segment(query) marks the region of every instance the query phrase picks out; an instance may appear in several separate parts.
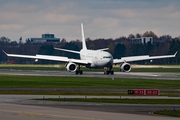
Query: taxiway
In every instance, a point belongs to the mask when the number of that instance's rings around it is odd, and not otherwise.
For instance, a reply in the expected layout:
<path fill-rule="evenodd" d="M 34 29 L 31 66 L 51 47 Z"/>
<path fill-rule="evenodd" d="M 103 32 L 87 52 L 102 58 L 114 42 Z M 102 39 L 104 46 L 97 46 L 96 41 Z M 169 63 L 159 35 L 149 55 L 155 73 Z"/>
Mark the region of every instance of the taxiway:
<path fill-rule="evenodd" d="M 168 110 L 173 110 L 175 107 L 178 111 L 180 109 L 180 105 L 156 105 L 134 104 L 123 104 L 101 103 L 94 103 L 72 102 L 56 102 L 41 100 L 39 101 L 35 100 L 31 100 L 29 99 L 38 98 L 42 98 L 42 96 L 34 95 L 0 95 L 0 115 L 1 119 L 6 119 L 6 120 L 10 119 L 17 120 L 21 119 L 32 120 L 30 119 L 39 120 L 47 120 L 51 119 L 56 120 L 60 119 L 67 120 L 121 120 L 119 119 L 126 120 L 142 119 L 145 120 L 170 120 L 168 119 L 175 120 L 179 120 L 179 118 L 174 117 L 170 117 L 158 115 L 154 115 L 152 111 L 165 109 Z M 48 97 L 58 97 L 56 96 L 45 96 Z"/>
<path fill-rule="evenodd" d="M 180 80 L 180 74 L 178 73 L 160 73 L 144 72 L 131 72 L 127 73 L 121 72 L 115 72 L 115 74 L 113 75 L 105 75 L 101 72 L 84 72 L 83 75 L 75 75 L 75 73 L 74 72 L 60 71 L 50 71 L 34 70 L 2 70 L 1 68 L 0 73 L 0 74 L 4 74 L 19 75 L 27 75 L 44 76 L 70 76 L 87 77 L 94 77 L 109 78 L 113 79 L 118 78 L 136 78 L 153 79 L 158 79 L 175 80 Z"/>

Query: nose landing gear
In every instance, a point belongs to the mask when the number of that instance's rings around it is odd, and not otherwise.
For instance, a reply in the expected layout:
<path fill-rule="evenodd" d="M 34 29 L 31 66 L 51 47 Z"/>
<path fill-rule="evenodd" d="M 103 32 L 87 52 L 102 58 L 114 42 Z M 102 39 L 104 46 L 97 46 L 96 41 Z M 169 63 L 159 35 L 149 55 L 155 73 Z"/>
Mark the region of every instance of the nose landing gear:
<path fill-rule="evenodd" d="M 110 75 L 108 74 L 114 75 L 114 71 L 112 69 L 112 65 L 109 69 L 108 71 L 106 66 L 105 68 L 104 66 L 104 75 Z"/>

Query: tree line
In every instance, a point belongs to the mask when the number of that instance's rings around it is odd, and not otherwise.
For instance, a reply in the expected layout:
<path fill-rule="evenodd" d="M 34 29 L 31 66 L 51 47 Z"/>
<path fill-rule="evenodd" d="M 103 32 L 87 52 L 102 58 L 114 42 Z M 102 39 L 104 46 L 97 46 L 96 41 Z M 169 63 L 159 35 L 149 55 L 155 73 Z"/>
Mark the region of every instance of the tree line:
<path fill-rule="evenodd" d="M 144 35 L 138 34 L 135 35 L 131 34 L 127 37 L 123 36 L 115 39 L 110 39 L 112 38 L 106 39 L 102 38 L 93 40 L 89 38 L 86 39 L 86 41 L 88 49 L 94 49 L 94 50 L 98 49 L 107 48 L 108 46 L 109 50 L 108 51 L 112 54 L 114 58 L 120 58 L 126 56 L 127 56 L 147 55 L 148 54 L 153 56 L 156 55 L 160 55 L 173 54 L 177 51 L 180 51 L 180 37 L 177 37 L 173 38 L 169 35 L 164 35 L 159 37 L 151 31 L 148 31 L 143 34 Z M 4 50 L 8 53 L 15 54 L 25 54 L 30 55 L 41 54 L 48 55 L 65 56 L 71 58 L 79 58 L 78 54 L 54 50 L 54 46 L 55 47 L 74 50 L 78 51 L 82 48 L 81 44 L 81 40 L 73 40 L 69 42 L 68 42 L 63 38 L 60 43 L 31 43 L 29 37 L 24 44 L 21 37 L 19 40 L 19 42 L 15 41 L 11 41 L 8 37 L 0 37 L 0 51 Z M 162 59 L 158 60 L 154 60 L 153 63 L 149 63 L 149 61 L 141 61 L 136 63 L 147 64 L 180 64 L 180 53 L 179 54 L 177 54 L 176 58 Z M 18 63 L 35 63 L 33 59 L 19 58 L 9 58 L 2 52 L 0 52 L 0 62 L 2 63 L 6 63 L 10 60 L 15 60 L 17 64 Z M 132 39 L 135 38 L 139 38 L 142 37 L 153 37 L 154 42 L 152 45 L 150 42 L 143 44 L 138 44 L 132 43 Z M 60 62 L 41 60 L 40 59 L 39 63 L 60 63 Z"/>

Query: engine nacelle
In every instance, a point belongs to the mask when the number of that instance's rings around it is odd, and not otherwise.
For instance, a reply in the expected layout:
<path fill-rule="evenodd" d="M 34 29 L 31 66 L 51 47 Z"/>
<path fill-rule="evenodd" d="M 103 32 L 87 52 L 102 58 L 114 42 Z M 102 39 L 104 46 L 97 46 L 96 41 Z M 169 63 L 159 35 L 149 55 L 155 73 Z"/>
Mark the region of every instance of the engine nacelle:
<path fill-rule="evenodd" d="M 131 68 L 131 65 L 128 63 L 123 63 L 120 67 L 121 71 L 124 72 L 130 72 Z"/>
<path fill-rule="evenodd" d="M 66 70 L 70 72 L 75 72 L 77 68 L 75 63 L 68 63 L 66 66 Z"/>

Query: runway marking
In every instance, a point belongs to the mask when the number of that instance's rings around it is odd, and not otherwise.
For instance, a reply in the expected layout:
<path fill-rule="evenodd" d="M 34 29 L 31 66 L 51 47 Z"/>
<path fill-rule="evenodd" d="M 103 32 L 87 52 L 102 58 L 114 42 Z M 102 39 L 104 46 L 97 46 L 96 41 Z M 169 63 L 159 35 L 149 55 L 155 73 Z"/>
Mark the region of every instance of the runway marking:
<path fill-rule="evenodd" d="M 53 117 L 68 118 L 74 119 L 89 120 L 102 120 L 104 119 L 92 118 L 84 117 L 76 116 L 62 115 L 58 114 L 60 115 L 54 114 L 49 114 L 39 113 L 27 112 L 12 110 L 4 110 L 0 109 L 0 112 L 3 112 L 14 113 L 20 116 L 25 116 L 40 117 Z"/>

